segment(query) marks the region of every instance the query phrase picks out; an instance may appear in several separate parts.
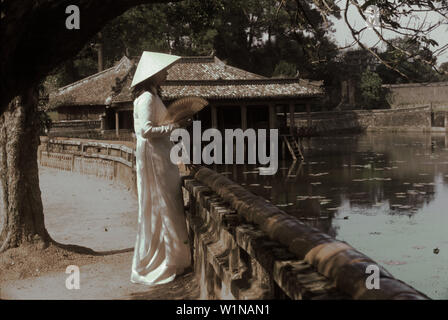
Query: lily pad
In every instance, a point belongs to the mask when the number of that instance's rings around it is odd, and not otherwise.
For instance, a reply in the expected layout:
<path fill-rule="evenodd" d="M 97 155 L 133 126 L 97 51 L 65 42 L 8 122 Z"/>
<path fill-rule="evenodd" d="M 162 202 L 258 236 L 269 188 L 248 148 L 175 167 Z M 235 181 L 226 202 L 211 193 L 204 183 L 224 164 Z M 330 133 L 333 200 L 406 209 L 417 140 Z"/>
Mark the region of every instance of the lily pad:
<path fill-rule="evenodd" d="M 309 175 L 315 177 L 326 175 L 330 174 L 328 173 L 330 172 L 324 172 L 320 173 L 316 173 L 314 174 L 310 173 Z"/>

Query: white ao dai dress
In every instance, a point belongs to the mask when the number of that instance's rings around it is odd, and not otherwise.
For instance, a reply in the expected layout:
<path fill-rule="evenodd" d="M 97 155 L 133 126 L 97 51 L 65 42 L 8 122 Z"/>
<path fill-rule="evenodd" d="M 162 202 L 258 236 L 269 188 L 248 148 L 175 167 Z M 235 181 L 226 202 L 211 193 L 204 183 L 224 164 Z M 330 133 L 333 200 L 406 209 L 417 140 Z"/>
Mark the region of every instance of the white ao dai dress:
<path fill-rule="evenodd" d="M 134 100 L 134 126 L 136 137 L 136 171 L 139 209 L 138 216 L 138 230 L 132 264 L 131 282 L 149 285 L 163 284 L 171 281 L 191 263 L 190 248 L 185 218 L 179 171 L 177 165 L 172 163 L 170 159 L 170 151 L 173 144 L 169 138 L 173 125 L 158 125 L 167 112 L 165 106 L 159 97 L 147 91 Z"/>

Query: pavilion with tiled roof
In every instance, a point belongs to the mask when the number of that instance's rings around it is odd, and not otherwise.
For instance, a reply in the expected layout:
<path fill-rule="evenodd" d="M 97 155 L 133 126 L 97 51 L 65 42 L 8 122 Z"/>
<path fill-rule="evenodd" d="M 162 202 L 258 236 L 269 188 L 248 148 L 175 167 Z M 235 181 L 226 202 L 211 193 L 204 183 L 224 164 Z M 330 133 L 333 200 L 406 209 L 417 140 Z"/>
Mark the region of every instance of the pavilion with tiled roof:
<path fill-rule="evenodd" d="M 210 56 L 199 57 L 181 57 L 168 71 L 167 79 L 162 86 L 162 100 L 167 104 L 179 98 L 190 96 L 203 97 L 210 105 L 197 115 L 197 119 L 202 121 L 202 128 L 214 127 L 219 129 L 230 128 L 279 128 L 279 119 L 286 121 L 286 112 L 292 118 L 297 106 L 309 111 L 313 105 L 318 103 L 323 94 L 320 84 L 294 78 L 268 78 L 228 65 L 216 57 Z M 115 66 L 59 89 L 58 91 L 50 96 L 50 107 L 58 111 L 59 121 L 55 122 L 55 133 L 72 129 L 80 134 L 85 123 L 90 131 L 95 130 L 105 133 L 113 130 L 114 134 L 119 137 L 133 130 L 132 116 L 133 102 L 130 86 L 138 59 L 123 57 Z"/>

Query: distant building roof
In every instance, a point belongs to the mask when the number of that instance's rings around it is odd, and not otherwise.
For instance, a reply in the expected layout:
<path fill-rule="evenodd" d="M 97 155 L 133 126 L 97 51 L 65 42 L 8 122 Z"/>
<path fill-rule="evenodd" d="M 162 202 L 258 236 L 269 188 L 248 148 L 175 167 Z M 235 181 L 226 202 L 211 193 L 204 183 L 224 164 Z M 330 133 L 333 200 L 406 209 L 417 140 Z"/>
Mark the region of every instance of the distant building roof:
<path fill-rule="evenodd" d="M 319 96 L 323 94 L 320 83 L 313 83 L 299 79 L 268 78 L 230 66 L 213 56 L 204 57 L 183 57 L 170 68 L 168 72 L 167 80 L 162 87 L 162 98 L 169 100 L 189 96 L 198 96 L 208 99 L 252 99 L 275 98 L 293 98 Z M 63 105 L 103 105 L 133 101 L 130 87 L 137 60 L 124 57 L 113 67 L 61 88 L 50 97 L 50 107 L 54 108 Z"/>
<path fill-rule="evenodd" d="M 220 80 L 263 79 L 265 77 L 240 69 L 228 65 L 216 57 L 212 56 L 200 56 L 198 57 L 183 57 L 169 69 L 167 80 L 202 80 L 206 81 Z"/>
<path fill-rule="evenodd" d="M 117 85 L 117 80 L 123 79 L 133 67 L 133 62 L 126 57 L 123 57 L 115 66 L 60 88 L 54 93 L 50 95 L 49 103 L 51 108 L 63 105 L 103 105 L 107 104 L 106 101 L 111 95 L 113 87 Z"/>

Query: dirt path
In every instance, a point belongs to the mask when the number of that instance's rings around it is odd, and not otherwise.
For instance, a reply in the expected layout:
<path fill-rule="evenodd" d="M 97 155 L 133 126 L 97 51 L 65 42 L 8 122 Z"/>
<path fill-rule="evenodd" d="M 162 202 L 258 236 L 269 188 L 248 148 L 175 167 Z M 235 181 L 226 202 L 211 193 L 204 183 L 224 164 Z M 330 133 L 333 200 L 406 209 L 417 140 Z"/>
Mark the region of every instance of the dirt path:
<path fill-rule="evenodd" d="M 55 260 L 46 262 L 55 266 L 42 266 L 42 262 L 29 261 L 29 265 L 36 264 L 36 272 L 32 276 L 19 274 L 15 277 L 12 271 L 5 281 L 0 279 L 0 299 L 197 299 L 199 292 L 197 283 L 191 273 L 182 276 L 168 284 L 150 287 L 129 282 L 133 246 L 135 241 L 137 222 L 137 202 L 132 193 L 110 181 L 44 167 L 40 167 L 40 184 L 47 228 L 52 238 L 58 242 L 86 247 L 102 253 L 98 256 L 86 255 L 76 255 L 65 258 L 57 255 L 50 258 Z M 80 269 L 80 290 L 68 290 L 65 285 L 68 275 L 65 271 L 67 265 L 78 265 Z M 19 254 L 9 256 L 8 264 L 13 268 Z M 39 272 L 39 268 L 49 271 Z"/>

